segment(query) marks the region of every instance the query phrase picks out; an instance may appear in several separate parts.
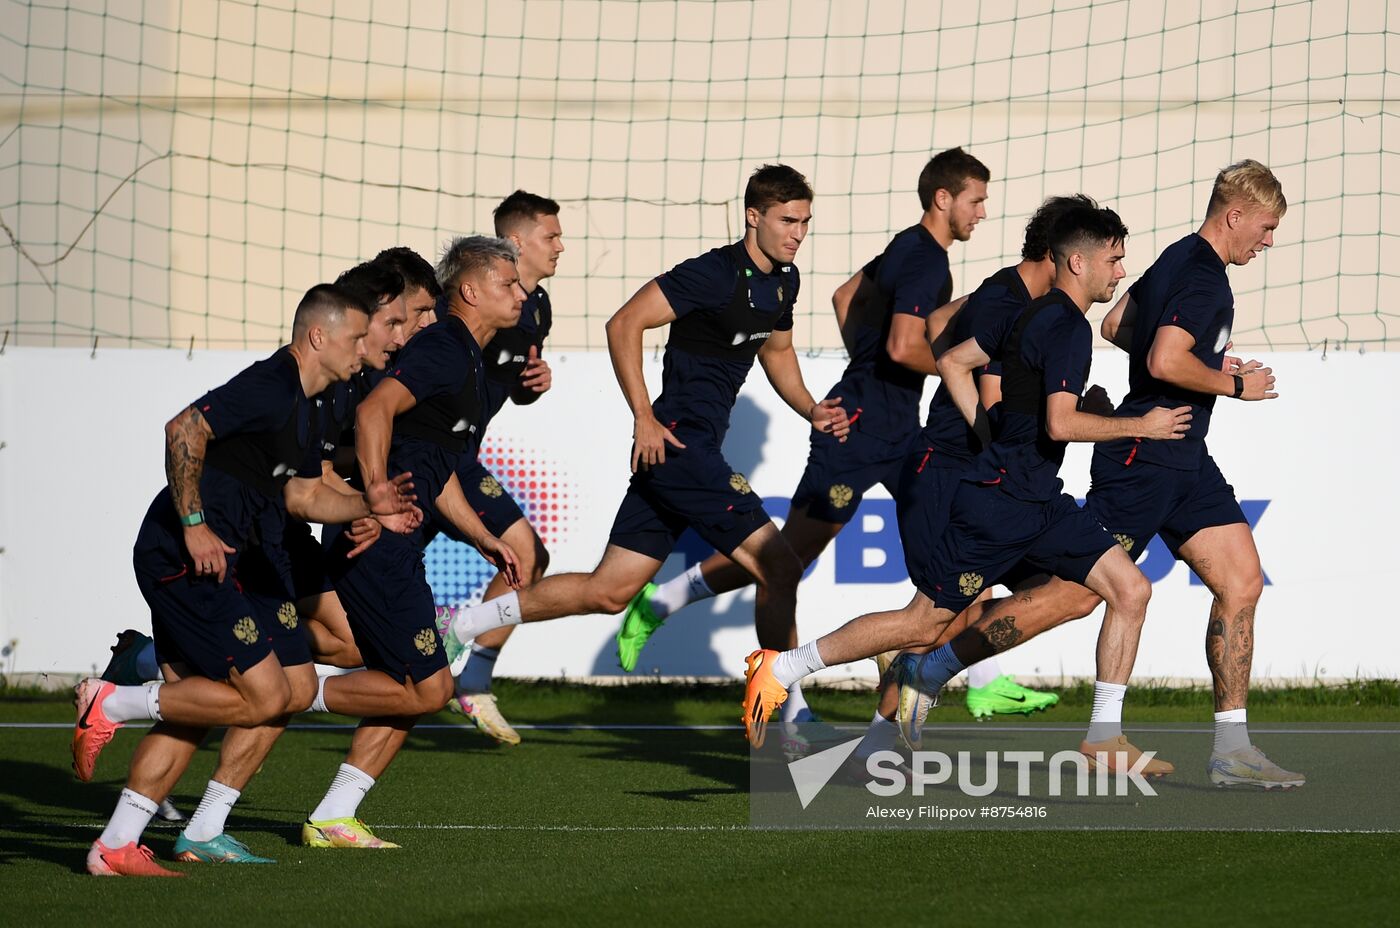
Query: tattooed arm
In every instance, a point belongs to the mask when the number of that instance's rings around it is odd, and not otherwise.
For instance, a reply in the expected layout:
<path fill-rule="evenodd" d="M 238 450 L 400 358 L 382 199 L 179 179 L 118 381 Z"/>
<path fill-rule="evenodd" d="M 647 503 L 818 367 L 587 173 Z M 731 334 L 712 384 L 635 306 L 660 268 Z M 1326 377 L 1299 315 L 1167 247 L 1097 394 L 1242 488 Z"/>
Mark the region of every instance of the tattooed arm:
<path fill-rule="evenodd" d="M 212 429 L 196 407 L 189 406 L 166 424 L 166 468 L 168 485 L 177 515 L 183 517 L 203 511 L 200 484 L 208 442 L 214 437 Z M 213 576 L 222 583 L 226 573 L 226 556 L 236 550 L 223 542 L 206 523 L 183 526 L 183 540 L 194 567 L 196 576 Z"/>

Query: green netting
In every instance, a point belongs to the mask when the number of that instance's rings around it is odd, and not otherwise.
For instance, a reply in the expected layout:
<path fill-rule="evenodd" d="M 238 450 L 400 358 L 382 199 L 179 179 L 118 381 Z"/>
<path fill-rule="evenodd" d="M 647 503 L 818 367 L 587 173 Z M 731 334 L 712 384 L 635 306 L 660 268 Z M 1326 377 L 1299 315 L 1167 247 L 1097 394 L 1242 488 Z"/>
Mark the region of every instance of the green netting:
<path fill-rule="evenodd" d="M 291 309 L 306 287 L 391 244 L 409 244 L 431 257 L 447 235 L 488 229 L 491 206 L 517 186 L 559 199 L 568 248 L 552 288 L 558 347 L 601 348 L 604 321 L 638 285 L 676 261 L 737 235 L 741 186 L 757 163 L 782 159 L 808 174 L 818 192 L 813 233 L 799 257 L 804 279 L 796 337 L 806 349 L 840 349 L 827 298 L 837 284 L 918 216 L 915 177 L 930 152 L 962 143 L 993 168 L 991 218 L 952 256 L 959 292 L 1016 255 L 1023 222 L 1044 195 L 1083 190 L 1118 208 L 1131 228 L 1129 274 L 1199 222 L 1215 169 L 1245 155 L 1271 163 L 1292 205 L 1269 256 L 1233 273 L 1238 299 L 1237 345 L 1256 347 L 1383 346 L 1400 333 L 1400 241 L 1393 218 L 1399 168 L 1389 4 L 1372 0 L 1193 2 L 1189 0 L 990 0 L 940 4 L 921 0 L 533 0 L 185 3 L 130 0 L 0 3 L 0 210 L 6 251 L 0 262 L 0 327 L 14 344 L 267 348 L 284 338 Z"/>

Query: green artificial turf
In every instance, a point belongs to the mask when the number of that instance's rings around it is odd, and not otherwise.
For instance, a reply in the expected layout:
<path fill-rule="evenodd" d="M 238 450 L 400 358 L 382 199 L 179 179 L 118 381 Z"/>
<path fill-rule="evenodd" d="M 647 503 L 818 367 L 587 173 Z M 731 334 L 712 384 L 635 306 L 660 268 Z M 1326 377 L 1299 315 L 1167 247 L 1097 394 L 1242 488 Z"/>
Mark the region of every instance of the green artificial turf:
<path fill-rule="evenodd" d="M 1217 924 L 1223 920 L 1299 924 L 1374 923 L 1392 918 L 1400 890 L 1400 838 L 1393 834 L 1010 831 L 767 831 L 748 828 L 749 753 L 738 730 L 526 730 L 520 747 L 500 747 L 463 727 L 421 728 L 360 809 L 376 832 L 403 845 L 398 852 L 311 850 L 298 846 L 299 824 L 327 787 L 348 743 L 349 731 L 318 726 L 288 732 L 229 819 L 229 830 L 259 853 L 279 859 L 275 867 L 172 865 L 190 876 L 181 880 L 99 880 L 82 873 L 85 852 L 112 808 L 140 731 L 124 729 L 101 757 L 95 782 L 80 785 L 69 772 L 70 707 L 58 700 L 0 701 L 0 723 L 59 724 L 48 728 L 0 728 L 0 915 L 5 925 L 115 925 L 183 922 L 225 925 L 414 925 L 440 920 L 465 925 L 783 924 L 953 923 L 1059 924 L 1075 921 Z M 536 724 L 737 725 L 738 687 L 634 685 L 620 688 L 500 681 L 498 695 L 511 720 Z M 1251 717 L 1258 721 L 1400 721 L 1394 685 L 1376 684 L 1328 694 L 1269 690 L 1253 697 Z M 1209 694 L 1142 687 L 1130 692 L 1128 718 L 1209 723 Z M 811 705 L 832 721 L 863 722 L 871 713 L 869 693 L 813 690 Z M 199 753 L 173 798 L 188 814 L 214 767 L 216 740 Z M 1077 723 L 1087 717 L 1087 698 L 1075 689 L 1042 719 Z M 169 856 L 176 829 L 156 825 L 146 839 L 160 858 Z M 931 721 L 969 721 L 959 705 L 945 705 Z M 334 717 L 303 716 L 299 723 L 335 723 Z M 453 721 L 445 714 L 426 721 L 437 726 Z"/>

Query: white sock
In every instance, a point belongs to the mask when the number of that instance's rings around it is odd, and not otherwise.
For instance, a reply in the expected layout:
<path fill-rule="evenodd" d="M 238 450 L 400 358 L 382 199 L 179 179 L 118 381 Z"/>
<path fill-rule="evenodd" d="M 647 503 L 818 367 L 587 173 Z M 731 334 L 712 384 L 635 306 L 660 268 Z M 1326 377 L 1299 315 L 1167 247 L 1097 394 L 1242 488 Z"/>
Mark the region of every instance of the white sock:
<path fill-rule="evenodd" d="M 989 657 L 969 667 L 967 671 L 967 683 L 970 688 L 979 688 L 987 686 L 1003 674 L 998 661 L 996 657 Z"/>
<path fill-rule="evenodd" d="M 155 653 L 155 646 L 153 641 L 147 641 L 141 648 L 136 657 L 136 671 L 140 678 L 147 681 L 159 680 L 161 676 Z"/>
<path fill-rule="evenodd" d="M 228 815 L 241 794 L 239 790 L 234 789 L 211 779 L 208 783 L 203 797 L 184 830 L 185 837 L 193 841 L 208 841 L 223 833 Z"/>
<path fill-rule="evenodd" d="M 457 692 L 462 693 L 490 693 L 495 664 L 500 653 L 498 649 L 487 648 L 473 642 L 470 647 L 470 652 L 466 665 L 458 678 Z"/>
<path fill-rule="evenodd" d="M 874 715 L 862 740 L 855 750 L 855 755 L 860 758 L 866 758 L 878 751 L 895 749 L 898 736 L 898 727 L 896 723 L 885 718 L 877 711 Z"/>
<path fill-rule="evenodd" d="M 926 655 L 920 661 L 917 675 L 923 691 L 929 694 L 937 694 L 955 676 L 965 668 L 954 652 L 950 644 L 945 644 Z"/>
<path fill-rule="evenodd" d="M 1245 708 L 1214 713 L 1214 741 L 1213 752 L 1218 753 L 1225 753 L 1248 748 L 1251 742 L 1248 734 Z"/>
<path fill-rule="evenodd" d="M 816 641 L 812 641 L 795 649 L 782 652 L 773 662 L 773 672 L 776 680 L 786 688 L 790 687 L 812 673 L 824 669 L 826 665 L 819 654 Z"/>
<path fill-rule="evenodd" d="M 360 803 L 375 783 L 375 779 L 362 771 L 348 764 L 342 764 L 339 769 L 327 793 L 308 819 L 314 822 L 354 817 Z"/>
<path fill-rule="evenodd" d="M 701 563 L 696 563 L 681 574 L 659 585 L 648 601 L 658 618 L 665 618 L 690 604 L 709 598 L 715 595 L 704 578 L 701 568 Z"/>
<path fill-rule="evenodd" d="M 497 628 L 521 624 L 522 618 L 517 591 L 511 591 L 501 596 L 474 606 L 459 609 L 450 626 L 451 631 L 463 643 L 467 643 L 487 631 Z"/>
<path fill-rule="evenodd" d="M 780 718 L 782 722 L 794 723 L 800 721 L 797 717 L 799 713 L 806 711 L 810 716 L 810 710 L 803 694 L 800 682 L 794 682 L 788 689 L 788 696 L 781 709 Z"/>
<path fill-rule="evenodd" d="M 163 683 L 153 682 L 131 686 L 117 686 L 102 702 L 102 712 L 113 722 L 124 722 L 134 720 L 162 720 L 159 708 L 159 690 Z"/>
<path fill-rule="evenodd" d="M 325 702 L 325 691 L 326 681 L 331 677 L 328 675 L 318 675 L 317 682 L 317 692 L 309 711 L 320 712 L 329 712 Z"/>
<path fill-rule="evenodd" d="M 1091 742 L 1099 742 L 1116 738 L 1122 735 L 1122 707 L 1127 688 L 1127 684 L 1115 684 L 1096 680 L 1094 686 L 1094 699 L 1087 739 Z"/>
<path fill-rule="evenodd" d="M 129 789 L 123 789 L 114 812 L 99 839 L 103 845 L 110 849 L 115 850 L 138 841 L 158 808 L 158 803 Z"/>

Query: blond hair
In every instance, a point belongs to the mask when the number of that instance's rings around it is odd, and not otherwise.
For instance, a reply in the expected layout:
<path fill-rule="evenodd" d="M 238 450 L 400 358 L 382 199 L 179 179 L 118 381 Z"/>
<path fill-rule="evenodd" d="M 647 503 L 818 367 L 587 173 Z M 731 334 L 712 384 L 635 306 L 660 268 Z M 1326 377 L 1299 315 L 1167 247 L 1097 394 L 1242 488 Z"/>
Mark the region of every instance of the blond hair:
<path fill-rule="evenodd" d="M 1257 206 L 1268 211 L 1281 218 L 1287 210 L 1287 203 L 1283 193 L 1281 183 L 1268 167 L 1254 159 L 1244 159 L 1222 169 L 1216 176 L 1206 215 L 1212 215 L 1232 204 Z"/>

